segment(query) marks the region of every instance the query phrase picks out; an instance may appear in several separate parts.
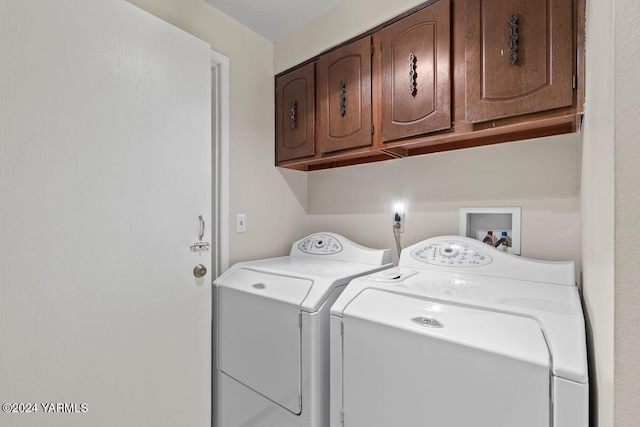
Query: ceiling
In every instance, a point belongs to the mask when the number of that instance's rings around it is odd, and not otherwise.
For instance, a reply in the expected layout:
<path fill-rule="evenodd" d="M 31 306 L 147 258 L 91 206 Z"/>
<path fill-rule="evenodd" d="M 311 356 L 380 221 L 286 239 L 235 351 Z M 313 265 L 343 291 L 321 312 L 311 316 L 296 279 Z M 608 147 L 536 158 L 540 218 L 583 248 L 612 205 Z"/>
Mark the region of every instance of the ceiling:
<path fill-rule="evenodd" d="M 267 39 L 274 42 L 286 36 L 316 18 L 344 2 L 343 0 L 215 0 L 204 0 L 208 3 Z"/>

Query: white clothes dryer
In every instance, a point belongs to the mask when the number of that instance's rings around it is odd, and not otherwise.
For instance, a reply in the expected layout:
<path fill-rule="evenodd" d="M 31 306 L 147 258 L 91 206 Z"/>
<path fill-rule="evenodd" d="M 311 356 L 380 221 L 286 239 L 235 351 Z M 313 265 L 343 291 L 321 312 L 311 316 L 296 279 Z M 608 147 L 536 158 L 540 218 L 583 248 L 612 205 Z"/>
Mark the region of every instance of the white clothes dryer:
<path fill-rule="evenodd" d="M 588 427 L 588 378 L 584 319 L 572 262 L 544 262 L 514 256 L 472 239 L 456 236 L 445 236 L 426 240 L 403 250 L 398 267 L 356 279 L 350 283 L 331 308 L 331 427 L 387 427 L 391 426 L 486 427 Z"/>
<path fill-rule="evenodd" d="M 214 281 L 214 427 L 327 427 L 329 422 L 329 309 L 350 281 L 357 277 L 391 267 L 391 251 L 363 247 L 339 235 L 331 233 L 317 233 L 294 243 L 289 256 L 236 264 Z"/>

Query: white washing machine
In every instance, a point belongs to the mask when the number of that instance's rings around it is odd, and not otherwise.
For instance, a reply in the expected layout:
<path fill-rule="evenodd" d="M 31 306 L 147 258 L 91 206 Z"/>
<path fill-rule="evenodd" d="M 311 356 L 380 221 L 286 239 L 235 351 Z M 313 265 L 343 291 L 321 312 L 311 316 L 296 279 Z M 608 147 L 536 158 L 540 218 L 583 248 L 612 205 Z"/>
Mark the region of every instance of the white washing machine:
<path fill-rule="evenodd" d="M 339 235 L 331 233 L 317 233 L 294 243 L 289 256 L 236 264 L 214 281 L 214 406 L 213 411 L 214 427 L 327 427 L 329 422 L 329 309 L 351 279 L 391 267 L 391 250 L 375 250 L 358 245 Z"/>
<path fill-rule="evenodd" d="M 426 240 L 403 250 L 398 267 L 353 280 L 331 308 L 331 427 L 387 427 L 392 426 L 485 427 L 588 427 L 588 379 L 584 320 L 572 262 L 543 262 L 509 255 L 473 239 L 455 236 L 446 236 Z"/>

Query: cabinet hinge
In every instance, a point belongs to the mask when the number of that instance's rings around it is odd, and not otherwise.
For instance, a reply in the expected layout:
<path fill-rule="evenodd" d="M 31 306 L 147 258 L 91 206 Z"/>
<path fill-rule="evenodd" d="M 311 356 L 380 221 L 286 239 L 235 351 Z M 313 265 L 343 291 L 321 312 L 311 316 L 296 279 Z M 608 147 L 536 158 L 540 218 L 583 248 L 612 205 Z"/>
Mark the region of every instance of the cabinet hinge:
<path fill-rule="evenodd" d="M 343 426 L 344 426 L 344 410 L 341 409 L 340 412 L 340 425 Z"/>
<path fill-rule="evenodd" d="M 302 394 L 299 394 L 299 407 L 301 410 L 302 406 Z"/>
<path fill-rule="evenodd" d="M 344 323 L 341 322 L 340 327 L 340 331 L 342 338 L 344 335 Z"/>
<path fill-rule="evenodd" d="M 371 56 L 375 55 L 374 54 L 374 50 L 375 51 L 374 45 L 371 45 Z"/>
<path fill-rule="evenodd" d="M 374 135 L 374 129 L 375 131 L 374 126 L 375 125 L 372 125 L 371 128 L 371 134 Z"/>
<path fill-rule="evenodd" d="M 299 327 L 302 328 L 302 313 L 299 313 Z"/>
<path fill-rule="evenodd" d="M 574 75 L 572 79 L 572 87 L 573 89 L 577 89 L 577 76 Z"/>
<path fill-rule="evenodd" d="M 554 383 L 553 378 L 554 378 L 552 374 L 550 374 L 549 377 L 549 395 L 550 403 L 553 404 L 555 400 L 555 399 L 554 392 L 555 394 L 554 387 Z"/>

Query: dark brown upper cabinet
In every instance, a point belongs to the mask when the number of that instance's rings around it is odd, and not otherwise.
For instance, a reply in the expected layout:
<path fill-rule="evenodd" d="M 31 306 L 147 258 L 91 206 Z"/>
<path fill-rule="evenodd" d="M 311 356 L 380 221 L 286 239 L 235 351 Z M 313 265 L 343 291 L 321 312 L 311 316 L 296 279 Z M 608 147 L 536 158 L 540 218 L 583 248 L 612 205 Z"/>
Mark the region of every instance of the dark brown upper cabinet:
<path fill-rule="evenodd" d="M 445 129 L 450 129 L 451 125 L 450 20 L 450 0 L 441 0 L 381 30 L 382 64 L 382 140 L 386 142 Z"/>
<path fill-rule="evenodd" d="M 276 79 L 276 162 L 301 158 L 315 155 L 314 129 L 315 119 L 315 64 L 311 63 L 281 76 Z"/>
<path fill-rule="evenodd" d="M 574 99 L 573 83 L 575 56 L 572 0 L 466 0 L 465 10 L 466 40 L 466 121 L 472 123 L 571 106 Z"/>
<path fill-rule="evenodd" d="M 372 50 L 371 37 L 366 37 L 321 56 L 317 61 L 317 87 L 316 98 L 318 119 L 317 134 L 317 140 L 322 154 L 353 148 L 369 146 L 372 144 L 372 113 L 371 78 Z"/>
<path fill-rule="evenodd" d="M 276 164 L 281 167 L 309 171 L 432 153 L 576 132 L 582 126 L 584 100 L 585 0 L 430 0 L 352 39 L 276 76 Z M 314 89 L 315 93 L 315 129 L 314 124 Z M 313 76 L 315 63 L 315 89 Z"/>

